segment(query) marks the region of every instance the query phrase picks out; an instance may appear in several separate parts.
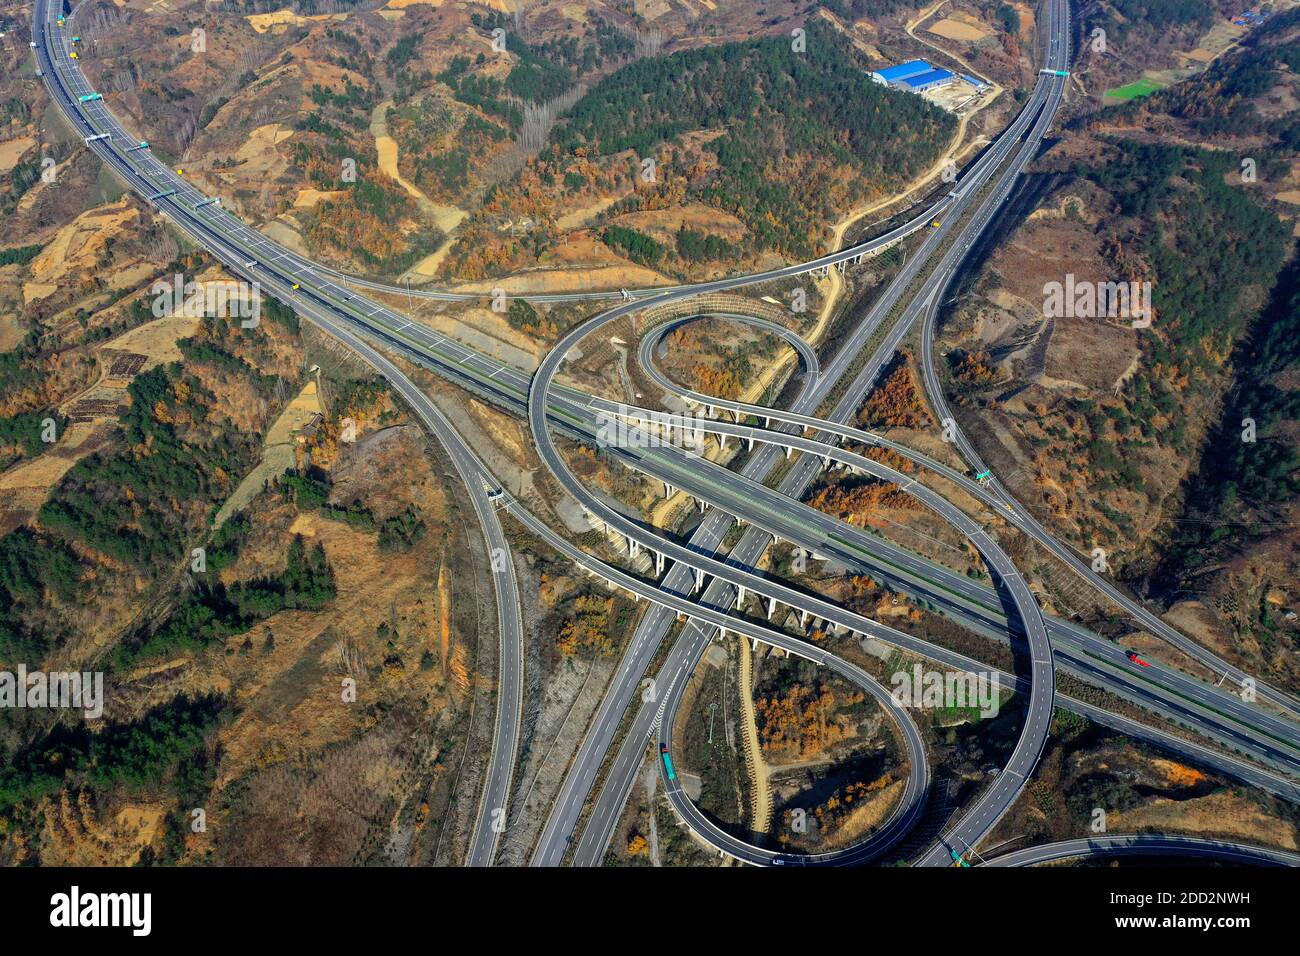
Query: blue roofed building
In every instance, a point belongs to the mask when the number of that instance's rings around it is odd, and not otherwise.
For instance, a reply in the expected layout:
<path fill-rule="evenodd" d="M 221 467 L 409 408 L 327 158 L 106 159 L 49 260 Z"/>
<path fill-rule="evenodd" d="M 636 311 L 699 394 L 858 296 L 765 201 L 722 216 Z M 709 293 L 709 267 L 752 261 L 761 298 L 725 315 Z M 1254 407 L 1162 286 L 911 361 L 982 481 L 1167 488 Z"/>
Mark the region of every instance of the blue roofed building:
<path fill-rule="evenodd" d="M 914 92 L 920 92 L 949 84 L 955 79 L 955 75 L 952 71 L 941 69 L 932 69 L 925 72 L 903 78 L 898 84 Z"/>
<path fill-rule="evenodd" d="M 891 85 L 899 83 L 906 78 L 923 74 L 934 70 L 931 64 L 923 60 L 915 60 L 871 72 L 871 78 L 882 85 Z"/>

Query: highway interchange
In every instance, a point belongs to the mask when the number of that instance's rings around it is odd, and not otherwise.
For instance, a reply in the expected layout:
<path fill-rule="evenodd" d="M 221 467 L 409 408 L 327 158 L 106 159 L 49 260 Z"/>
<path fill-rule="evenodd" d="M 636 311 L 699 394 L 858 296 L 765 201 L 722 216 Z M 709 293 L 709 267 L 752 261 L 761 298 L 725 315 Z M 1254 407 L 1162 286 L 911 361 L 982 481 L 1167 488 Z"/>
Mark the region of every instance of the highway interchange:
<path fill-rule="evenodd" d="M 910 329 L 921 319 L 926 392 L 937 414 L 950 419 L 932 356 L 933 326 L 944 292 L 969 248 L 996 214 L 1054 118 L 1066 86 L 1064 77 L 1043 74 L 1015 121 L 932 208 L 882 236 L 819 259 L 760 274 L 661 290 L 578 293 L 536 299 L 617 298 L 625 301 L 568 331 L 532 376 L 465 347 L 346 287 L 405 293 L 406 289 L 343 276 L 288 251 L 245 225 L 160 162 L 119 124 L 84 81 L 50 0 L 36 0 L 33 35 L 37 61 L 52 97 L 76 131 L 124 181 L 235 273 L 257 282 L 352 348 L 384 376 L 443 445 L 470 496 L 489 556 L 509 555 L 496 508 L 503 507 L 535 533 L 593 572 L 652 602 L 573 761 L 533 855 L 535 866 L 564 863 L 597 774 L 676 615 L 690 618 L 659 670 L 657 699 L 640 708 L 616 756 L 573 856 L 574 864 L 599 864 L 652 733 L 668 734 L 689 673 L 720 628 L 790 650 L 840 672 L 880 700 L 883 691 L 868 675 L 820 648 L 731 612 L 743 589 L 853 631 L 918 651 L 935 660 L 961 658 L 753 571 L 774 535 L 919 594 L 965 623 L 1010 640 L 1028 656 L 1026 673 L 1005 676 L 1028 701 L 1024 726 L 1008 765 L 916 863 L 944 866 L 977 845 L 1015 801 L 1046 743 L 1055 697 L 1053 651 L 1063 657 L 1064 629 L 1089 658 L 1103 645 L 1111 660 L 1068 659 L 1072 668 L 1266 764 L 1283 775 L 1112 714 L 1102 722 L 1144 728 L 1136 734 L 1294 800 L 1299 733 L 1292 722 L 1172 668 L 1160 668 L 1156 682 L 1136 681 L 1114 659 L 1115 647 L 1065 621 L 1045 620 L 1026 582 L 984 527 L 922 484 L 900 481 L 975 543 L 997 576 L 997 592 L 800 504 L 803 493 L 830 459 L 894 480 L 906 478 L 834 445 L 839 438 L 864 439 L 845 424 Z M 737 472 L 669 447 L 614 449 L 618 460 L 710 505 L 686 548 L 625 516 L 575 481 L 556 449 L 549 429 L 591 442 L 611 403 L 552 383 L 569 350 L 598 327 L 644 308 L 856 261 L 924 229 L 924 241 L 823 371 L 812 353 L 802 391 L 790 411 L 735 407 L 736 415 L 762 413 L 776 429 L 712 422 L 712 433 L 760 443 Z M 436 406 L 376 346 L 392 349 L 513 412 L 526 414 L 540 455 L 557 479 L 592 514 L 667 567 L 660 582 L 648 582 L 574 549 L 509 497 Z M 513 561 L 506 559 L 495 575 L 500 669 L 493 743 L 467 863 L 490 865 L 506 823 L 522 715 L 523 636 Z M 884 701 L 909 753 L 909 790 L 886 825 L 841 855 L 803 860 L 749 845 L 713 825 L 677 788 L 667 788 L 674 807 L 700 838 L 739 859 L 754 863 L 861 862 L 878 857 L 909 831 L 923 809 L 929 782 L 928 762 L 907 712 Z M 1247 676 L 1185 637 L 1099 576 L 993 482 L 986 487 L 949 468 L 947 475 L 1055 554 L 1147 629 L 1239 685 Z M 1045 15 L 1048 69 L 1068 68 L 1069 13 L 1065 0 L 1048 0 Z M 897 306 L 903 310 L 864 365 L 856 360 Z M 790 450 L 801 452 L 775 490 L 761 484 Z M 748 525 L 730 555 L 713 557 L 738 518 Z M 1296 702 L 1261 683 L 1259 696 L 1293 715 Z M 959 434 L 957 448 L 972 466 L 982 466 L 970 440 Z M 707 396 L 687 396 L 720 411 L 727 404 Z M 904 297 L 935 259 L 920 293 Z M 422 290 L 429 297 L 466 298 L 470 295 Z M 967 660 L 965 669 L 990 669 Z"/>

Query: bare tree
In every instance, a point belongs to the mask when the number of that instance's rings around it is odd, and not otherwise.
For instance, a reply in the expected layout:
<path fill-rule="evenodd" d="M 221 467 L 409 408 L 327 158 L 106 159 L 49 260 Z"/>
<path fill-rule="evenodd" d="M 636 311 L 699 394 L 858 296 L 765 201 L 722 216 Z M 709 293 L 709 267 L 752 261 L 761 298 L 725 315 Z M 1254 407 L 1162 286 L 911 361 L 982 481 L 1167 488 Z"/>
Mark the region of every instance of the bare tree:
<path fill-rule="evenodd" d="M 517 142 L 525 157 L 537 154 L 543 148 L 556 121 L 561 114 L 572 108 L 587 91 L 586 85 L 579 84 L 568 91 L 542 104 L 513 100 L 512 105 L 521 107 L 523 118 Z"/>
<path fill-rule="evenodd" d="M 635 53 L 636 58 L 652 57 L 659 54 L 664 44 L 664 36 L 662 30 L 656 26 L 645 29 L 637 28 L 634 35 Z"/>

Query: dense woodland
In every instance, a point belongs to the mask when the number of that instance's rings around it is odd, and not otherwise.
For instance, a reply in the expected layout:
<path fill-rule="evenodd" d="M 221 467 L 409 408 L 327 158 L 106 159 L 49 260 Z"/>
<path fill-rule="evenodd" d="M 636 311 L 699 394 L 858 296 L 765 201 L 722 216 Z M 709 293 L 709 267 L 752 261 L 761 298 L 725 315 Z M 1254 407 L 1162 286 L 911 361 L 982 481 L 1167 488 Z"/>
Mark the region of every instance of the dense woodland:
<path fill-rule="evenodd" d="M 1283 431 L 1283 427 L 1300 419 L 1300 390 L 1294 384 L 1300 371 L 1300 259 L 1294 259 L 1279 278 L 1267 308 L 1232 357 L 1237 379 L 1220 424 L 1208 440 L 1199 473 L 1189 484 L 1186 519 L 1178 525 L 1173 543 L 1157 576 L 1161 586 L 1172 589 L 1226 552 L 1242 554 L 1254 543 L 1283 529 L 1294 519 L 1294 508 L 1300 492 L 1300 454 L 1294 436 Z M 1255 442 L 1243 441 L 1247 420 L 1254 422 Z"/>
<path fill-rule="evenodd" d="M 953 129 L 953 117 L 916 97 L 879 87 L 866 76 L 858 55 L 840 33 L 817 21 L 809 22 L 806 53 L 796 53 L 785 36 L 694 49 L 631 63 L 595 85 L 553 135 L 552 158 L 581 151 L 608 156 L 628 149 L 646 158 L 684 134 L 698 129 L 723 131 L 707 148 L 716 156 L 717 168 L 707 175 L 692 177 L 686 195 L 738 215 L 751 230 L 750 246 L 803 257 L 813 254 L 821 231 L 809 228 L 809 219 L 824 221 L 834 215 L 828 204 L 841 197 L 849 203 L 901 184 L 929 165 Z"/>
<path fill-rule="evenodd" d="M 194 759 L 209 732 L 216 725 L 227 702 L 219 696 L 191 697 L 180 695 L 148 712 L 136 721 L 111 723 L 99 733 L 91 734 L 84 723 L 71 727 L 58 725 L 39 740 L 17 750 L 0 770 L 0 813 L 12 812 L 22 802 L 30 803 L 56 791 L 67 782 L 99 786 L 121 786 L 132 792 L 156 787 L 170 776 L 178 789 L 185 784 L 185 774 L 176 774 L 183 762 Z"/>
<path fill-rule="evenodd" d="M 1131 378 L 1117 396 L 1066 398 L 1063 423 L 1046 426 L 1048 439 L 1083 444 L 1088 488 L 1103 491 L 1119 488 L 1145 493 L 1154 503 L 1163 500 L 1169 489 L 1147 486 L 1142 472 L 1148 446 L 1161 446 L 1185 457 L 1196 454 L 1203 436 L 1192 410 L 1212 407 L 1225 388 L 1222 366 L 1255 317 L 1253 302 L 1270 289 L 1289 249 L 1286 225 L 1230 179 L 1236 168 L 1235 159 L 1222 153 L 1117 139 L 1092 164 L 1077 164 L 1074 171 L 1106 189 L 1118 207 L 1103 232 L 1103 247 L 1121 274 L 1150 281 L 1155 315 L 1150 332 L 1139 337 L 1144 373 Z M 1132 530 L 1130 517 L 1099 502 L 1098 507 L 1125 533 Z"/>
<path fill-rule="evenodd" d="M 550 131 L 549 144 L 510 179 L 487 189 L 481 209 L 463 225 L 441 268 L 448 277 L 475 279 L 535 266 L 562 238 L 553 221 L 563 208 L 621 194 L 605 214 L 600 236 L 615 250 L 638 264 L 683 276 L 698 264 L 739 260 L 772 250 L 791 258 L 807 258 L 821 251 L 831 227 L 849 208 L 899 187 L 931 164 L 954 130 L 955 118 L 918 97 L 883 88 L 866 77 L 867 64 L 842 33 L 820 20 L 809 20 L 806 52 L 794 52 L 789 35 L 698 48 L 635 60 L 594 83 Z M 744 238 L 730 239 L 676 224 L 672 236 L 655 235 L 614 222 L 621 214 L 669 209 L 692 201 L 734 214 L 746 227 Z M 460 101 L 484 111 L 490 121 L 511 125 L 523 99 L 509 94 L 508 81 L 482 74 L 467 57 L 460 57 L 439 77 Z M 421 181 L 440 193 L 466 175 L 467 163 L 454 155 L 445 162 L 418 161 L 431 174 Z M 523 237 L 501 232 L 500 222 L 527 216 L 529 229 Z M 647 160 L 657 164 L 647 176 Z"/>

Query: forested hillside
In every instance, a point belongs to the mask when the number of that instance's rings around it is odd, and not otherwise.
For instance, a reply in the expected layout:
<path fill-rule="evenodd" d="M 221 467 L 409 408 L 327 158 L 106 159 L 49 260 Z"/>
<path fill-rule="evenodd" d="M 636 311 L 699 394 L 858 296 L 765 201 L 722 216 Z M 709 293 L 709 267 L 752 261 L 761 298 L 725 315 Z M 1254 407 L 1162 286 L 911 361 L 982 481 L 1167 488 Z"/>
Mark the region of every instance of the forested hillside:
<path fill-rule="evenodd" d="M 77 462 L 52 490 L 33 527 L 22 527 L 0 539 L 0 654 L 3 660 L 41 660 L 50 651 L 84 637 L 78 625 L 94 601 L 109 603 L 124 577 L 139 581 L 142 588 L 182 560 L 214 512 L 256 460 L 260 437 L 220 412 L 218 396 L 238 395 L 251 406 L 274 407 L 278 373 L 288 378 L 298 373 L 269 338 L 218 319 L 208 321 L 200 335 L 180 343 L 188 362 L 161 365 L 140 374 L 128 385 L 130 403 L 121 417 L 119 443 Z M 295 343 L 299 334 L 295 315 L 273 306 L 262 328 Z M 105 566 L 117 572 L 106 576 Z"/>
<path fill-rule="evenodd" d="M 1187 513 L 1175 528 L 1173 544 L 1161 562 L 1157 577 L 1160 588 L 1173 591 L 1191 584 L 1205 570 L 1235 556 L 1267 552 L 1290 533 L 1300 492 L 1300 442 L 1294 428 L 1300 413 L 1297 373 L 1300 363 L 1300 269 L 1291 243 L 1292 262 L 1278 277 L 1265 308 L 1229 360 L 1236 377 L 1219 422 L 1206 444 L 1198 471 L 1187 487 Z M 1272 195 L 1289 187 L 1291 167 L 1300 148 L 1300 126 L 1291 107 L 1300 81 L 1300 9 L 1282 13 L 1254 32 L 1238 55 L 1221 60 L 1204 73 L 1127 107 L 1124 119 L 1143 124 L 1167 124 L 1172 117 L 1181 133 L 1235 145 L 1254 160 L 1254 187 Z M 1217 255 L 1229 256 L 1235 267 L 1246 265 L 1251 250 L 1277 241 L 1278 226 L 1269 223 L 1257 242 L 1219 248 Z M 1241 440 L 1248 421 L 1254 426 L 1255 442 Z M 1229 182 L 1242 179 L 1240 168 L 1224 177 Z"/>
<path fill-rule="evenodd" d="M 1247 553 L 1255 543 L 1292 528 L 1300 489 L 1300 437 L 1294 429 L 1300 418 L 1300 262 L 1293 260 L 1276 285 L 1269 307 L 1256 323 L 1254 334 L 1240 346 L 1232 361 L 1239 372 L 1235 391 L 1227 403 L 1219 427 L 1211 437 L 1199 473 L 1189 485 L 1187 519 L 1179 525 L 1173 546 L 1161 567 L 1162 584 L 1172 588 L 1225 555 Z M 1249 427 L 1253 427 L 1253 441 L 1242 440 Z"/>
<path fill-rule="evenodd" d="M 644 158 L 691 130 L 720 131 L 721 135 L 709 145 L 718 165 L 707 176 L 691 177 L 686 194 L 738 215 L 753 231 L 751 243 L 796 257 L 813 253 L 818 225 L 807 220 L 834 217 L 834 198 L 852 202 L 899 185 L 929 166 L 955 125 L 951 117 L 918 98 L 882 88 L 869 79 L 851 46 L 839 33 L 819 21 L 809 23 L 806 54 L 794 52 L 786 36 L 698 49 L 632 63 L 598 84 L 575 106 L 569 122 L 556 133 L 553 156 L 585 149 L 598 156 L 629 150 Z"/>
<path fill-rule="evenodd" d="M 796 52 L 788 35 L 697 48 L 634 61 L 594 84 L 552 131 L 549 146 L 510 182 L 489 193 L 483 212 L 466 224 L 443 269 L 451 275 L 474 278 L 531 265 L 559 240 L 555 209 L 594 200 L 607 207 L 606 218 L 698 205 L 717 210 L 745 229 L 740 242 L 666 223 L 657 230 L 668 242 L 621 227 L 602 232 L 605 243 L 638 263 L 674 270 L 704 259 L 736 259 L 773 251 L 793 260 L 812 257 L 822 250 L 831 226 L 854 206 L 897 189 L 930 166 L 955 132 L 955 118 L 922 99 L 874 84 L 865 73 L 868 65 L 846 37 L 822 19 L 809 19 L 804 52 Z M 537 220 L 525 243 L 502 235 L 491 224 L 512 213 Z"/>

